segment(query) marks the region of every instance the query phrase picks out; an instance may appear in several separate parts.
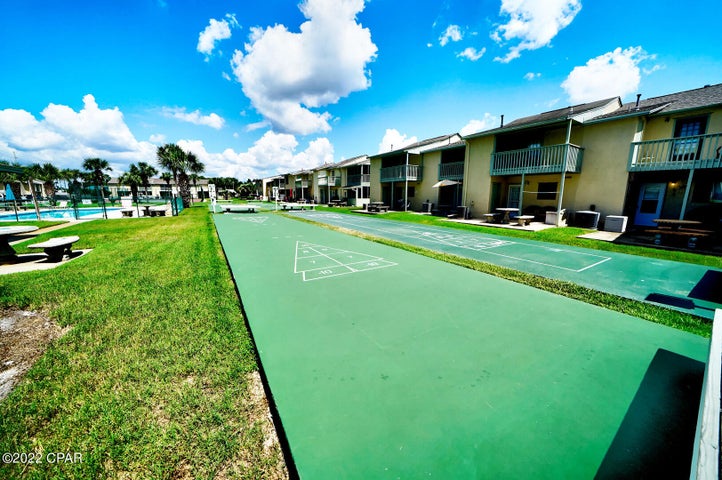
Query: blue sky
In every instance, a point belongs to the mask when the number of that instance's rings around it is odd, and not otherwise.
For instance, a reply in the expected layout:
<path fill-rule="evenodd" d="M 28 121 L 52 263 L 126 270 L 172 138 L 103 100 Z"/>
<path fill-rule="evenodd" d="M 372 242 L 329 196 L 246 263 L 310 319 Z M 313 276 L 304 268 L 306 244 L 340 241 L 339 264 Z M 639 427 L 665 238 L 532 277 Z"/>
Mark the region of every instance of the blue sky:
<path fill-rule="evenodd" d="M 364 154 L 373 154 L 417 140 L 455 132 L 469 133 L 498 126 L 502 114 L 505 121 L 573 104 L 616 96 L 630 102 L 640 92 L 645 98 L 722 82 L 722 50 L 719 46 L 720 0 L 700 0 L 686 8 L 677 2 L 598 0 L 442 0 L 322 0 L 249 2 L 212 0 L 96 0 L 92 1 L 0 0 L 0 65 L 0 158 L 28 164 L 51 162 L 62 168 L 79 168 L 84 158 L 100 157 L 110 161 L 116 175 L 137 161 L 155 162 L 155 147 L 172 141 L 193 152 L 206 164 L 206 175 L 255 178 L 307 168 Z"/>

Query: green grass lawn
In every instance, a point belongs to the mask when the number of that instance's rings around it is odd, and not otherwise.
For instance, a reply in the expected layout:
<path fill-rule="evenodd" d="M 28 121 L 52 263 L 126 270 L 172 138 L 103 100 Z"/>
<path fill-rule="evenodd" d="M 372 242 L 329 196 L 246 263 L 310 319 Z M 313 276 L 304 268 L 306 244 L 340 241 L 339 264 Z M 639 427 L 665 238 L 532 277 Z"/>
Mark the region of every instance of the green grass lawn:
<path fill-rule="evenodd" d="M 0 478 L 211 478 L 215 477 L 276 478 L 283 467 L 280 447 L 264 448 L 266 412 L 252 393 L 253 375 L 257 370 L 255 351 L 242 316 L 239 301 L 206 206 L 185 210 L 180 217 L 86 222 L 66 228 L 62 234 L 81 236 L 74 248 L 93 249 L 90 253 L 54 270 L 8 275 L 0 278 L 0 307 L 16 307 L 44 311 L 63 326 L 72 326 L 71 331 L 53 344 L 0 406 L 0 452 L 77 452 L 82 454 L 82 464 L 0 465 Z M 19 244 L 18 253 L 27 251 Z M 40 242 L 50 234 L 37 237 Z"/>

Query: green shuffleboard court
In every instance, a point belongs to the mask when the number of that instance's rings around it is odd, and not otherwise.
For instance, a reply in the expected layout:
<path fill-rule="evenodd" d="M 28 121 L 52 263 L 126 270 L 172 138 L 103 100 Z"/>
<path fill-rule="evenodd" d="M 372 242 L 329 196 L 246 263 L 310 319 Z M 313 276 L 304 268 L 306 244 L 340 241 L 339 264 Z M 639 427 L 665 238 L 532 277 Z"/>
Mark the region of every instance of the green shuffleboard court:
<path fill-rule="evenodd" d="M 636 300 L 645 301 L 712 319 L 716 308 L 722 308 L 722 271 L 699 265 L 529 240 L 435 226 L 418 225 L 366 216 L 318 212 L 304 212 L 295 214 L 317 222 L 351 229 L 364 233 L 442 252 L 448 253 L 546 277 L 567 281 L 600 291 Z"/>
<path fill-rule="evenodd" d="M 703 338 L 418 255 L 273 214 L 213 216 L 241 298 L 292 459 L 291 470 L 303 479 L 374 478 L 566 478 L 675 477 L 688 476 L 708 344 Z"/>

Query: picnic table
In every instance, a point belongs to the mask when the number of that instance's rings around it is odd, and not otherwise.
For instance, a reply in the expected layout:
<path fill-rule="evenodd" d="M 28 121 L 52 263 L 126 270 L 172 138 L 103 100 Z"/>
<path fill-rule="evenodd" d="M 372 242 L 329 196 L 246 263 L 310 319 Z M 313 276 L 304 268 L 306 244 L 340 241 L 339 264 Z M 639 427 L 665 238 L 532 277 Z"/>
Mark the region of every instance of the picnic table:
<path fill-rule="evenodd" d="M 9 238 L 14 235 L 32 232 L 39 229 L 37 226 L 9 226 L 7 227 L 0 227 L 0 258 L 6 258 L 13 257 L 17 254 L 9 243 Z"/>
<path fill-rule="evenodd" d="M 335 200 L 330 200 L 328 206 L 331 207 L 338 207 L 343 206 L 347 203 L 345 201 L 338 199 L 333 199 Z"/>
<path fill-rule="evenodd" d="M 502 223 L 510 223 L 510 213 L 515 212 L 519 212 L 519 208 L 507 207 L 496 208 L 497 211 L 503 212 L 503 216 Z"/>
<path fill-rule="evenodd" d="M 662 245 L 664 238 L 677 238 L 682 237 L 687 239 L 687 247 L 691 249 L 696 248 L 698 240 L 709 236 L 715 232 L 697 228 L 690 228 L 702 226 L 702 222 L 693 220 L 667 219 L 661 218 L 652 220 L 658 225 L 656 229 L 645 230 L 646 233 L 652 233 L 655 235 L 654 240 L 654 245 Z"/>
<path fill-rule="evenodd" d="M 654 219 L 653 222 L 656 223 L 659 228 L 668 228 L 672 230 L 678 230 L 690 227 L 693 227 L 702 225 L 702 222 L 693 220 L 667 219 L 659 218 L 661 219 Z"/>
<path fill-rule="evenodd" d="M 370 202 L 368 205 L 368 211 L 371 212 L 379 212 L 379 213 L 388 211 L 389 210 L 389 206 L 384 204 L 383 202 Z"/>

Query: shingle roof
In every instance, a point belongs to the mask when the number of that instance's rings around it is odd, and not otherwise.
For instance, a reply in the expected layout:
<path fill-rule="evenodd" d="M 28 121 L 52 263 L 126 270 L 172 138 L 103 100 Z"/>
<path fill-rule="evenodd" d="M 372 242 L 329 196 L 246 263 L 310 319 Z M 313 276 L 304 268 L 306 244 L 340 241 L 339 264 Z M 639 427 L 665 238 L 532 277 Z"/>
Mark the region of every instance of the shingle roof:
<path fill-rule="evenodd" d="M 629 115 L 637 114 L 641 115 L 648 114 L 668 114 L 676 112 L 713 106 L 722 105 L 722 84 L 710 85 L 701 88 L 645 99 L 641 99 L 638 106 L 636 100 L 623 105 L 616 111 L 609 114 L 600 116 L 596 120 L 609 119 Z"/>
<path fill-rule="evenodd" d="M 520 129 L 565 122 L 571 119 L 575 119 L 581 121 L 595 110 L 610 106 L 615 100 L 618 107 L 621 103 L 618 97 L 612 97 L 605 99 L 596 101 L 567 107 L 546 112 L 517 119 L 501 127 L 480 132 L 465 136 L 464 138 L 471 138 L 496 134 Z"/>
<path fill-rule="evenodd" d="M 395 155 L 422 147 L 428 145 L 450 139 L 459 134 L 457 133 L 453 133 L 451 134 L 443 135 L 422 140 L 388 152 L 385 152 L 370 156 L 371 157 L 383 157 Z"/>

